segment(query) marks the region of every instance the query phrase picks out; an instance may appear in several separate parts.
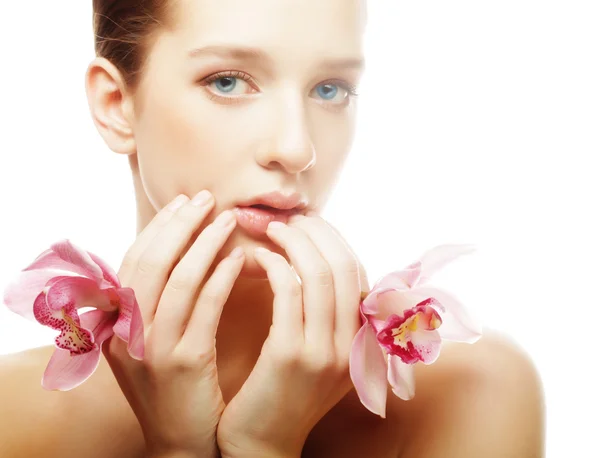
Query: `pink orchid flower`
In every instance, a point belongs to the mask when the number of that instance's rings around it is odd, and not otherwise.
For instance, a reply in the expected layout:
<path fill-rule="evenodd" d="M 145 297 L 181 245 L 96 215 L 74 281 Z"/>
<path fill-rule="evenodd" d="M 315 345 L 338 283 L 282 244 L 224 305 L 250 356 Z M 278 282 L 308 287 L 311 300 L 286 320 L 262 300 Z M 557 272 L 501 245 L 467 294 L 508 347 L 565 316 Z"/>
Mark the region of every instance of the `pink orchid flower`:
<path fill-rule="evenodd" d="M 352 344 L 350 360 L 350 375 L 360 400 L 367 409 L 385 419 L 388 382 L 394 394 L 405 401 L 411 399 L 415 393 L 413 366 L 420 361 L 427 365 L 432 364 L 439 356 L 442 339 L 453 341 L 473 343 L 481 337 L 482 330 L 469 316 L 462 304 L 448 292 L 426 285 L 432 274 L 459 256 L 474 251 L 473 247 L 465 245 L 441 245 L 427 252 L 420 259 L 403 270 L 389 274 L 378 281 L 359 305 L 363 324 Z"/>
<path fill-rule="evenodd" d="M 36 258 L 34 262 L 23 270 L 18 278 L 7 287 L 4 296 L 4 304 L 14 312 L 49 327 L 60 331 L 60 335 L 55 339 L 56 348 L 42 377 L 42 385 L 45 389 L 66 391 L 77 387 L 91 376 L 99 364 L 102 344 L 114 334 L 128 344 L 128 352 L 132 358 L 142 360 L 144 351 L 143 320 L 132 288 L 122 288 L 116 274 L 106 263 L 96 256 L 77 247 L 66 239 L 56 243 Z M 96 309 L 78 315 L 78 309 L 91 306 Z"/>

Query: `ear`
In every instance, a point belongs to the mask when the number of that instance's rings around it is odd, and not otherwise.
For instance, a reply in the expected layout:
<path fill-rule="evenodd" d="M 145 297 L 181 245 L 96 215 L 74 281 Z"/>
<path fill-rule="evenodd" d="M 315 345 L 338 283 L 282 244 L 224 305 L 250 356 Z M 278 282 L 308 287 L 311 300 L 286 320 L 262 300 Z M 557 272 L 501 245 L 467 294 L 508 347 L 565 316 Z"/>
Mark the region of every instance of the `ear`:
<path fill-rule="evenodd" d="M 116 153 L 130 155 L 136 153 L 136 147 L 133 129 L 134 112 L 133 107 L 133 95 L 128 92 L 125 81 L 120 72 L 111 62 L 104 58 L 98 57 L 91 62 L 86 72 L 85 79 L 86 93 L 91 114 L 97 129 L 110 149 Z"/>

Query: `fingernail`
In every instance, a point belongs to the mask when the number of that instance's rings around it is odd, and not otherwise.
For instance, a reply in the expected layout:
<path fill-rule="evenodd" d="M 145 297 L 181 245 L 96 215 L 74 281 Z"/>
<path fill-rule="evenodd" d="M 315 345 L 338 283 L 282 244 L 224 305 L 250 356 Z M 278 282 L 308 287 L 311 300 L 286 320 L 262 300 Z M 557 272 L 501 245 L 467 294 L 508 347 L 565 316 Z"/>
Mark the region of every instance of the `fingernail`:
<path fill-rule="evenodd" d="M 191 200 L 191 204 L 195 206 L 200 206 L 205 204 L 209 202 L 211 198 L 212 197 L 210 192 L 206 190 L 204 190 L 193 196 L 195 197 Z"/>
<path fill-rule="evenodd" d="M 299 221 L 305 218 L 306 218 L 306 216 L 301 214 L 297 214 L 290 217 L 289 216 L 288 223 L 291 222 Z"/>
<path fill-rule="evenodd" d="M 237 247 L 230 253 L 229 257 L 234 258 L 241 258 L 244 253 L 244 251 L 241 247 Z"/>
<path fill-rule="evenodd" d="M 273 221 L 268 225 L 268 229 L 272 229 L 277 230 L 283 228 L 287 227 L 286 226 L 284 223 L 277 221 Z"/>
<path fill-rule="evenodd" d="M 167 209 L 172 211 L 176 210 L 182 206 L 185 202 L 189 200 L 188 197 L 183 194 L 180 194 L 167 205 Z"/>
<path fill-rule="evenodd" d="M 221 214 L 217 217 L 214 223 L 216 224 L 225 226 L 231 223 L 234 219 L 235 218 L 233 213 L 229 210 L 227 210 Z"/>
<path fill-rule="evenodd" d="M 262 247 L 255 247 L 254 252 L 259 254 L 263 254 L 270 253 L 270 251 Z"/>

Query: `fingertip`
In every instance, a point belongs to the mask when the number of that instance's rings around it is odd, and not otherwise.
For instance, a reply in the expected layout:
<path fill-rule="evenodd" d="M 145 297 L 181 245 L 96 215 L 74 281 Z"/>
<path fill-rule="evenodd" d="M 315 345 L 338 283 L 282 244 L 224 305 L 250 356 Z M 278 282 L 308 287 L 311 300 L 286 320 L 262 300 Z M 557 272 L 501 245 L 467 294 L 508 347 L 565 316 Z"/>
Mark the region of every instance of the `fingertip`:
<path fill-rule="evenodd" d="M 172 212 L 176 211 L 188 201 L 191 199 L 184 194 L 180 194 L 170 202 L 165 208 L 166 211 Z"/>
<path fill-rule="evenodd" d="M 292 216 L 288 219 L 288 226 L 289 224 L 293 224 L 299 222 L 300 222 L 306 219 L 306 216 L 301 214 L 297 214 Z"/>
<path fill-rule="evenodd" d="M 265 263 L 266 263 L 269 256 L 272 252 L 269 250 L 262 247 L 256 247 L 253 251 L 254 259 L 257 263 L 259 265 L 264 268 L 265 268 Z"/>
<path fill-rule="evenodd" d="M 233 259 L 238 260 L 243 258 L 245 254 L 243 248 L 239 247 L 234 248 L 229 255 L 229 257 Z"/>

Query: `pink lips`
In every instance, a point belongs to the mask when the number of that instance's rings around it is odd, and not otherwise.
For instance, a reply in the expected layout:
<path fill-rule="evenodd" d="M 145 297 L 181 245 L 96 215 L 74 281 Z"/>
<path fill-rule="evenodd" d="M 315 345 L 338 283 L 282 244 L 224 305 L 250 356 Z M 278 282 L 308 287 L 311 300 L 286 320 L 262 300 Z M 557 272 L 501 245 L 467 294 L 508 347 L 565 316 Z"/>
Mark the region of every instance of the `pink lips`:
<path fill-rule="evenodd" d="M 271 192 L 240 203 L 234 210 L 239 226 L 252 235 L 264 235 L 270 222 L 277 221 L 287 223 L 289 218 L 294 215 L 299 214 L 307 207 L 307 201 L 301 195 L 297 193 L 287 196 L 279 192 Z"/>

